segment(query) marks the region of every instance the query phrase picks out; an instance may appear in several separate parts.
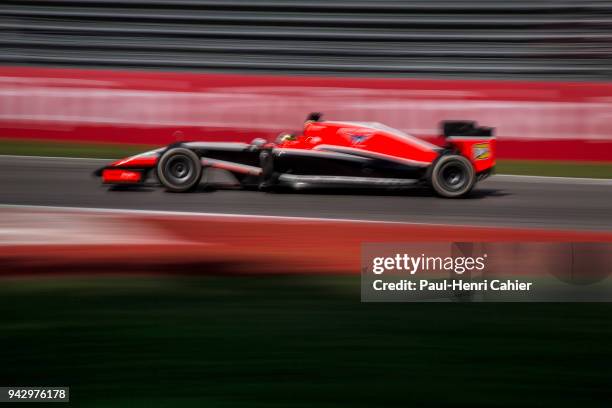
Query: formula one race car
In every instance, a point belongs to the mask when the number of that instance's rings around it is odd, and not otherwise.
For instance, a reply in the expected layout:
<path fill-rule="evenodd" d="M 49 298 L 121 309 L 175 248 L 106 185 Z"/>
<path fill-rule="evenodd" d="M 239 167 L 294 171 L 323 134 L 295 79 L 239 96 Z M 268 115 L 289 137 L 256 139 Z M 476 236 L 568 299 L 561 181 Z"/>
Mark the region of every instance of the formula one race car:
<path fill-rule="evenodd" d="M 340 187 L 400 187 L 417 184 L 431 186 L 438 195 L 445 197 L 460 197 L 470 192 L 476 182 L 490 175 L 495 166 L 495 143 L 492 128 L 480 127 L 472 121 L 442 121 L 442 130 L 446 146 L 438 146 L 379 123 L 324 121 L 317 112 L 307 118 L 301 135 L 281 134 L 275 143 L 269 143 L 262 139 L 256 139 L 251 143 L 181 142 L 114 162 L 96 171 L 95 175 L 100 176 L 105 184 L 143 184 L 149 176 L 155 176 L 168 191 L 184 192 L 193 190 L 200 184 L 203 172 L 210 168 L 222 169 L 231 173 L 242 187 L 270 190 L 285 186 L 296 189 L 327 186 Z"/>

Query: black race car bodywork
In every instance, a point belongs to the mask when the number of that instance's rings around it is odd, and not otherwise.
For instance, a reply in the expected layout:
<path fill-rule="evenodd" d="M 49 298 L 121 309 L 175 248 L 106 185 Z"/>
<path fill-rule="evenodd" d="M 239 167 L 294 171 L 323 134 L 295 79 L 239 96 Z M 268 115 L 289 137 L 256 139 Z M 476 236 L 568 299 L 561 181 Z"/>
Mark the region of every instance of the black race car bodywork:
<path fill-rule="evenodd" d="M 200 183 L 202 172 L 210 168 L 227 170 L 245 188 L 271 189 L 284 186 L 298 189 L 313 186 L 370 186 L 382 187 L 405 186 L 419 183 L 429 185 L 441 196 L 458 197 L 467 194 L 478 180 L 490 175 L 494 166 L 494 140 L 491 129 L 478 127 L 472 122 L 448 122 L 442 125 L 448 143 L 443 148 L 377 123 L 343 122 L 327 122 L 311 116 L 307 121 L 302 135 L 283 135 L 273 144 L 257 138 L 252 143 L 182 142 L 114 162 L 96 171 L 106 184 L 142 184 L 152 175 L 169 191 L 180 192 L 192 190 Z"/>

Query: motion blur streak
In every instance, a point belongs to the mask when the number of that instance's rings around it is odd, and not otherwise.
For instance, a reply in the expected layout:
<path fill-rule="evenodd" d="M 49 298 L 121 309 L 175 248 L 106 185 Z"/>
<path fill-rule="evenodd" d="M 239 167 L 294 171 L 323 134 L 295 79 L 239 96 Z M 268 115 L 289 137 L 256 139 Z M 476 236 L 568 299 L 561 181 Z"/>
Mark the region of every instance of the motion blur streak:
<path fill-rule="evenodd" d="M 185 140 L 216 140 L 248 142 L 255 137 L 274 138 L 278 132 L 294 128 L 308 111 L 324 111 L 329 118 L 360 121 L 377 121 L 433 141 L 439 136 L 438 123 L 443 120 L 468 118 L 496 128 L 500 158 L 584 160 L 612 160 L 612 122 L 608 119 L 612 106 L 612 85 L 608 83 L 586 82 L 553 82 L 391 79 L 265 76 L 60 69 L 0 67 L 0 126 L 3 137 L 160 144 L 173 142 L 175 131 L 180 130 Z"/>
<path fill-rule="evenodd" d="M 250 141 L 253 137 L 273 138 L 278 132 L 293 129 L 309 111 L 325 112 L 328 118 L 352 121 L 376 121 L 433 141 L 439 134 L 437 127 L 440 120 L 469 119 L 497 128 L 499 158 L 612 161 L 612 92 L 610 62 L 610 4 L 605 1 L 419 1 L 287 1 L 283 0 L 155 1 L 10 1 L 0 7 L 0 42 L 5 50 L 0 56 L 0 137 L 158 144 L 174 141 L 174 132 L 180 129 L 185 139 L 200 140 Z"/>
<path fill-rule="evenodd" d="M 1 275 L 83 272 L 121 274 L 157 273 L 230 274 L 243 273 L 284 274 L 302 273 L 317 274 L 358 274 L 360 270 L 358 253 L 363 242 L 380 242 L 392 237 L 397 242 L 466 241 L 509 241 L 612 242 L 612 233 L 465 227 L 403 224 L 346 222 L 330 220 L 244 217 L 202 216 L 182 216 L 159 213 L 135 212 L 58 209 L 5 207 L 0 209 L 0 260 L 3 266 Z"/>

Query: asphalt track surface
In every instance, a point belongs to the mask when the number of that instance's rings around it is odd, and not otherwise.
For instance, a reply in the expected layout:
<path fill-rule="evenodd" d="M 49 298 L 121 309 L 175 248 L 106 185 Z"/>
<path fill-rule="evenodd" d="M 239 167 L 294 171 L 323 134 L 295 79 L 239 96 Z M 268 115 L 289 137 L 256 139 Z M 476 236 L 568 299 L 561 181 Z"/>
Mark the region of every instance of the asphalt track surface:
<path fill-rule="evenodd" d="M 558 179 L 554 178 L 495 176 L 479 184 L 469 198 L 461 199 L 445 199 L 434 196 L 427 190 L 411 188 L 398 191 L 368 191 L 358 190 L 336 191 L 318 190 L 296 193 L 273 193 L 220 189 L 201 189 L 193 193 L 184 194 L 168 193 L 159 188 L 146 188 L 116 191 L 102 185 L 90 173 L 108 161 L 92 159 L 73 159 L 0 156 L 0 205 L 50 206 L 167 211 L 325 218 L 464 225 L 508 226 L 534 228 L 612 230 L 612 181 Z"/>

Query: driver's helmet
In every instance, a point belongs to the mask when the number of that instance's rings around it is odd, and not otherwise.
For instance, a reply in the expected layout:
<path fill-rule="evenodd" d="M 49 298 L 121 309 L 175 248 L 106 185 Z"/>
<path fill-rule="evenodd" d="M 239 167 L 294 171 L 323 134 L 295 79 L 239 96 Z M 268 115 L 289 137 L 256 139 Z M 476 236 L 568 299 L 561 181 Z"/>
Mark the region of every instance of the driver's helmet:
<path fill-rule="evenodd" d="M 294 134 L 285 132 L 283 132 L 279 134 L 276 140 L 277 143 L 282 143 L 290 141 L 295 141 L 297 138 Z"/>

